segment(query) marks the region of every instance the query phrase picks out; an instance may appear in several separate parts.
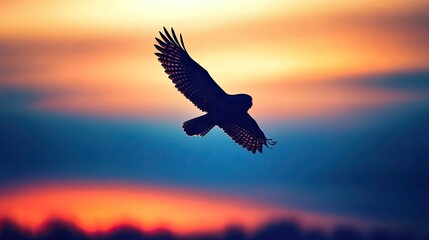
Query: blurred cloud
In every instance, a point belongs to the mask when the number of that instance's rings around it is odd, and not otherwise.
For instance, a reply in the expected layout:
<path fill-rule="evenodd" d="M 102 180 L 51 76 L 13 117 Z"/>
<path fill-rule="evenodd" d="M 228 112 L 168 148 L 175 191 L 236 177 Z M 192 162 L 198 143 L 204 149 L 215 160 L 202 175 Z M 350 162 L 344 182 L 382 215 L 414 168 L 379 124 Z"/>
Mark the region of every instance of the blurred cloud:
<path fill-rule="evenodd" d="M 346 81 L 338 81 L 337 84 L 343 84 L 353 86 L 362 87 L 373 88 L 403 92 L 409 92 L 418 95 L 429 96 L 429 70 L 421 70 L 423 71 L 407 72 L 403 72 L 393 73 L 382 75 L 381 74 L 374 76 L 364 76 L 357 78 L 352 78 Z"/>
<path fill-rule="evenodd" d="M 77 1 L 70 3 L 58 3 L 54 1 L 41 1 L 24 4 L 7 1 L 1 3 L 2 20 L 0 31 L 0 87 L 30 89 L 50 95 L 33 103 L 33 108 L 62 113 L 83 115 L 168 118 L 175 115 L 186 116 L 199 113 L 174 88 L 163 72 L 153 53 L 154 37 L 163 25 L 172 26 L 183 33 L 187 47 L 192 57 L 208 70 L 217 82 L 228 92 L 248 92 L 256 99 L 253 111 L 258 118 L 295 119 L 344 114 L 362 109 L 406 102 L 415 99 L 414 92 L 395 91 L 385 88 L 363 88 L 334 85 L 321 86 L 317 82 L 331 82 L 340 79 L 353 79 L 367 82 L 362 76 L 388 82 L 387 78 L 396 78 L 397 73 L 408 75 L 413 79 L 426 77 L 416 75 L 429 69 L 429 52 L 425 46 L 429 39 L 426 1 L 416 1 L 405 3 L 375 4 L 368 0 L 357 3 L 334 1 L 323 2 L 309 1 L 304 4 L 297 1 L 275 1 L 262 3 L 257 1 L 231 3 L 213 2 L 202 4 L 194 2 L 176 3 L 165 1 L 155 3 L 138 1 L 119 2 L 115 1 Z M 205 16 L 205 26 L 195 24 L 194 17 Z M 221 13 L 224 21 L 209 21 Z"/>
<path fill-rule="evenodd" d="M 33 91 L 29 91 L 24 89 L 14 88 L 0 88 L 0 112 L 5 111 L 29 109 L 30 105 L 36 102 L 42 98 L 43 94 Z"/>
<path fill-rule="evenodd" d="M 97 183 L 72 181 L 74 182 L 36 183 L 31 186 L 23 186 L 1 191 L 3 196 L 0 200 L 0 218 L 10 218 L 33 230 L 39 229 L 45 220 L 53 217 L 72 221 L 80 227 L 89 232 L 105 231 L 117 224 L 131 224 L 141 229 L 153 231 L 163 226 L 176 233 L 187 234 L 199 232 L 213 232 L 220 231 L 227 226 L 233 224 L 239 224 L 249 231 L 253 231 L 261 225 L 274 219 L 293 219 L 299 221 L 306 228 L 316 227 L 322 230 L 330 230 L 341 223 L 350 224 L 359 229 L 363 229 L 369 227 L 363 221 L 339 216 L 318 214 L 291 209 L 281 206 L 268 206 L 262 203 L 224 194 L 216 194 L 201 190 L 151 185 L 122 184 L 105 182 Z"/>
<path fill-rule="evenodd" d="M 192 55 L 202 62 L 211 72 L 216 70 L 217 79 L 223 83 L 249 79 L 253 81 L 285 75 L 287 80 L 315 79 L 335 77 L 364 72 L 371 73 L 384 71 L 417 69 L 428 67 L 427 51 L 424 46 L 428 39 L 427 28 L 427 4 L 424 0 L 405 3 L 376 4 L 369 1 L 358 3 L 335 1 L 309 1 L 303 4 L 298 1 L 283 2 L 279 1 L 265 2 L 252 1 L 226 4 L 221 2 L 199 3 L 192 2 L 178 3 L 163 2 L 155 3 L 136 1 L 121 2 L 77 1 L 70 3 L 59 3 L 48 1 L 39 2 L 23 4 L 10 2 L 3 5 L 3 26 L 0 36 L 11 41 L 27 40 L 40 41 L 61 41 L 97 38 L 134 40 L 134 44 L 126 45 L 141 48 L 142 45 L 152 48 L 153 38 L 162 25 L 175 27 L 177 31 L 182 32 Z M 193 14 L 203 15 L 205 20 L 204 27 L 195 23 Z M 139 56 L 154 59 L 151 51 Z M 139 34 L 144 34 L 147 38 L 136 41 Z M 154 68 L 140 66 L 139 71 L 143 69 L 150 70 Z M 220 12 L 224 17 L 222 22 L 217 17 Z M 230 69 L 230 63 L 234 63 L 235 67 Z M 44 14 L 33 16 L 38 11 Z M 211 17 L 217 20 L 210 23 Z M 25 20 L 31 17 L 31 22 Z M 137 71 L 132 73 L 135 77 Z"/>
<path fill-rule="evenodd" d="M 232 92 L 239 93 L 240 89 L 244 89 L 257 100 L 251 110 L 257 118 L 275 121 L 317 118 L 321 119 L 350 114 L 355 114 L 385 107 L 410 103 L 427 102 L 429 96 L 426 79 L 429 75 L 425 70 L 418 72 L 412 72 L 356 77 L 325 82 L 281 83 L 276 81 L 256 84 L 245 84 L 236 89 L 232 88 Z M 171 92 L 171 97 L 165 98 L 150 89 L 133 89 L 129 87 L 118 88 L 105 85 L 106 88 L 94 89 L 70 89 L 66 88 L 48 89 L 35 89 L 12 87 L 3 87 L 1 95 L 12 97 L 15 93 L 18 99 L 23 93 L 39 96 L 27 99 L 26 105 L 35 111 L 52 112 L 67 114 L 74 114 L 82 116 L 100 116 L 118 118 L 140 118 L 167 119 L 174 115 L 185 121 L 187 117 L 200 113 L 172 87 L 165 88 L 165 92 Z M 180 104 L 180 110 L 174 106 Z M 177 98 L 176 102 L 171 102 Z M 8 105 L 12 107 L 17 105 Z"/>

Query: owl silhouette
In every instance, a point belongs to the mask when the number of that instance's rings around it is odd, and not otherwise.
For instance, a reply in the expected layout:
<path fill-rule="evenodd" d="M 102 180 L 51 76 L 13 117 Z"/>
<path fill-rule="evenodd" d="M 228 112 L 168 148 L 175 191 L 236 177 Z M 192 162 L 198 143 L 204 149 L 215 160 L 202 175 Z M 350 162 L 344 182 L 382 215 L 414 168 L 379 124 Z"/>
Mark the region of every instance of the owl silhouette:
<path fill-rule="evenodd" d="M 212 78 L 207 71 L 191 58 L 187 51 L 181 33 L 179 41 L 172 27 L 171 30 L 171 35 L 164 26 L 164 33 L 159 32 L 161 39 L 155 38 L 159 45 L 155 44 L 156 49 L 160 52 L 155 53 L 168 76 L 175 85 L 178 90 L 198 108 L 207 114 L 184 122 L 182 127 L 187 135 L 192 136 L 204 136 L 215 126 L 219 127 L 235 142 L 254 154 L 257 150 L 262 153 L 263 145 L 269 148 L 277 142 L 267 138 L 256 122 L 247 112 L 252 106 L 252 97 L 246 94 L 236 94 L 232 95 L 225 92 Z"/>

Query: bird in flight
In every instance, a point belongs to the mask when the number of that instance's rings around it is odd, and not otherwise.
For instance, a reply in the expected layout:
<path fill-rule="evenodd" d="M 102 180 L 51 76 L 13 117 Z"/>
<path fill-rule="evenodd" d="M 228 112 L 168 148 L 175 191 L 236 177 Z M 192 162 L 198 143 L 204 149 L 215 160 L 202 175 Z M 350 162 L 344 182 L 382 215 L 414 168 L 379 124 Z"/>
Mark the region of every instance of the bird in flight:
<path fill-rule="evenodd" d="M 244 148 L 253 153 L 257 151 L 262 152 L 264 146 L 275 145 L 277 142 L 267 138 L 253 118 L 246 112 L 252 107 L 252 97 L 246 94 L 239 94 L 231 95 L 226 93 L 212 78 L 207 71 L 191 58 L 186 49 L 183 40 L 181 33 L 180 36 L 180 43 L 172 27 L 171 29 L 171 35 L 164 26 L 164 33 L 160 32 L 161 39 L 155 38 L 159 45 L 155 44 L 156 49 L 160 52 L 155 53 L 169 77 L 175 85 L 178 90 L 198 108 L 207 114 L 184 122 L 182 127 L 187 135 L 192 136 L 204 136 L 216 125 L 222 129 L 233 140 Z"/>

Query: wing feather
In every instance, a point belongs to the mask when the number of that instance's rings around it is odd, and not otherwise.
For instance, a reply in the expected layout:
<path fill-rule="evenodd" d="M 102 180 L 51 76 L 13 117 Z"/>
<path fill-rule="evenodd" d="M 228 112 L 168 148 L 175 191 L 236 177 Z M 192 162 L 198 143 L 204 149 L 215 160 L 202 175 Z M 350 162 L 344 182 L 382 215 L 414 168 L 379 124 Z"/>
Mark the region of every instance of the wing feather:
<path fill-rule="evenodd" d="M 241 146 L 254 154 L 257 150 L 262 153 L 263 145 L 267 146 L 276 144 L 276 142 L 271 139 L 267 139 L 265 135 L 254 120 L 247 112 L 240 117 L 232 119 L 225 123 L 219 125 L 220 128 L 234 141 Z"/>
<path fill-rule="evenodd" d="M 175 42 L 177 46 L 181 47 L 178 40 L 173 28 L 171 28 L 171 31 Z"/>
<path fill-rule="evenodd" d="M 159 31 L 161 39 L 155 38 L 159 45 L 155 44 L 155 48 L 159 51 L 155 53 L 163 68 L 178 90 L 196 106 L 203 111 L 209 111 L 212 104 L 218 98 L 227 95 L 216 83 L 211 77 L 206 70 L 202 67 L 190 57 L 185 48 L 184 42 L 181 33 L 180 36 L 180 43 L 173 29 L 171 29 L 171 35 L 164 26 L 164 33 L 160 32 Z"/>
<path fill-rule="evenodd" d="M 185 51 L 186 51 L 186 50 L 183 39 L 181 33 L 180 36 L 181 45 Z"/>

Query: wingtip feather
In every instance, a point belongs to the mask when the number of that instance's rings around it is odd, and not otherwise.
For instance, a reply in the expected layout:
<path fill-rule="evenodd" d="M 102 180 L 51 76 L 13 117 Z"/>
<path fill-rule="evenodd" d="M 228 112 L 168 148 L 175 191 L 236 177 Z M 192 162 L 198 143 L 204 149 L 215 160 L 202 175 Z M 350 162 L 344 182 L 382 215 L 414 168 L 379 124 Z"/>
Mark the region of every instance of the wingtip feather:
<path fill-rule="evenodd" d="M 166 37 L 165 36 L 160 30 L 159 33 L 161 37 L 167 45 L 168 41 L 169 42 L 168 38 Z"/>
<path fill-rule="evenodd" d="M 170 34 L 164 26 L 164 31 L 167 37 L 172 44 L 174 44 L 174 40 L 171 36 Z"/>
<path fill-rule="evenodd" d="M 155 48 L 159 51 L 162 52 L 165 50 L 163 48 L 155 44 L 154 43 Z"/>
<path fill-rule="evenodd" d="M 181 32 L 180 34 L 180 38 L 181 44 L 184 50 L 186 51 L 186 50 L 183 39 Z"/>
<path fill-rule="evenodd" d="M 173 28 L 171 28 L 172 34 L 175 41 L 176 45 L 180 47 L 180 45 L 176 35 L 176 33 L 175 33 Z"/>
<path fill-rule="evenodd" d="M 158 38 L 156 37 L 155 37 L 156 40 L 161 46 L 165 46 L 167 44 Z"/>

